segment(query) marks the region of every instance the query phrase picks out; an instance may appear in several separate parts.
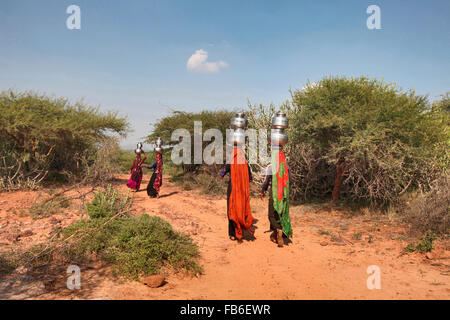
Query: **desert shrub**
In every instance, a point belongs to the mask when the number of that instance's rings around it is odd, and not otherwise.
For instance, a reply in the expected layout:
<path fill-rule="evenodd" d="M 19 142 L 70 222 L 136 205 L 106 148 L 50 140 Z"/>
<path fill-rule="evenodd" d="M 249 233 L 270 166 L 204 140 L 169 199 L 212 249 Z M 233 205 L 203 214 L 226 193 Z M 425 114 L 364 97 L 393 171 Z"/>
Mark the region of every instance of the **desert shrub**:
<path fill-rule="evenodd" d="M 422 253 L 431 252 L 434 248 L 434 242 L 437 238 L 436 234 L 430 231 L 427 231 L 421 238 L 417 243 L 413 242 L 408 244 L 404 249 L 404 251 L 409 253 L 417 251 L 424 252 Z"/>
<path fill-rule="evenodd" d="M 427 232 L 428 230 L 438 235 L 442 235 L 449 234 L 450 228 L 450 176 L 447 175 L 446 177 L 442 177 L 433 183 L 431 189 L 427 192 L 421 193 L 408 203 L 410 204 L 406 206 L 400 211 L 404 216 L 406 221 L 411 223 L 411 232 L 421 234 Z"/>
<path fill-rule="evenodd" d="M 94 198 L 90 201 L 85 203 L 85 208 L 88 214 L 92 219 L 101 218 L 108 218 L 127 209 L 131 206 L 132 200 L 129 196 L 129 194 L 125 196 L 121 195 L 118 191 L 112 188 L 109 184 L 105 190 L 99 190 L 94 194 Z"/>
<path fill-rule="evenodd" d="M 117 156 L 120 149 L 117 137 L 105 137 L 96 142 L 96 150 L 93 154 L 85 156 L 80 159 L 82 170 L 80 174 L 75 174 L 73 181 L 82 180 L 85 184 L 106 186 L 120 170 L 119 162 Z"/>
<path fill-rule="evenodd" d="M 432 243 L 436 240 L 437 236 L 433 233 L 430 231 L 428 231 L 425 235 L 424 234 L 416 247 L 416 250 L 418 250 L 422 252 L 431 252 L 434 248 L 434 244 Z"/>
<path fill-rule="evenodd" d="M 86 167 L 93 162 L 98 151 L 104 151 L 102 144 L 110 133 L 125 134 L 128 126 L 126 119 L 120 117 L 114 112 L 101 113 L 98 108 L 89 107 L 81 102 L 72 104 L 63 98 L 54 98 L 29 92 L 17 93 L 11 90 L 0 93 L 0 184 L 3 188 L 12 189 L 30 185 L 32 181 L 36 186 L 46 177 L 49 172 L 58 172 L 70 175 L 76 175 L 85 173 Z"/>
<path fill-rule="evenodd" d="M 187 235 L 183 235 L 174 231 L 170 224 L 158 217 L 151 217 L 145 214 L 126 221 L 121 225 L 117 235 L 113 238 L 108 250 L 104 252 L 106 259 L 116 265 L 119 273 L 136 278 L 140 275 L 157 274 L 166 262 L 177 270 L 184 269 L 195 274 L 200 272 L 200 269 L 195 262 L 195 257 L 199 255 L 198 249 Z"/>
<path fill-rule="evenodd" d="M 71 202 L 68 198 L 63 195 L 54 198 L 49 201 L 39 202 L 35 203 L 29 208 L 29 212 L 32 214 L 34 219 L 38 219 L 47 217 L 51 215 L 59 213 L 63 209 L 69 207 Z"/>
<path fill-rule="evenodd" d="M 81 257 L 93 253 L 100 255 L 102 259 L 112 264 L 116 273 L 127 278 L 137 279 L 141 276 L 159 273 L 162 267 L 170 265 L 176 270 L 185 270 L 195 274 L 201 271 L 196 261 L 198 254 L 198 249 L 189 237 L 173 230 L 170 224 L 157 217 L 151 217 L 146 214 L 137 217 L 128 215 L 126 211 L 131 206 L 132 200 L 127 196 L 121 195 L 109 186 L 106 190 L 97 192 L 92 200 L 85 205 L 90 218 L 81 220 L 73 224 L 62 231 L 63 239 L 72 238 L 66 252 L 75 257 Z"/>
<path fill-rule="evenodd" d="M 33 190 L 37 189 L 42 181 L 47 177 L 49 164 L 48 158 L 44 156 L 38 155 L 38 161 L 29 164 L 28 157 L 24 156 L 14 150 L 13 145 L 8 141 L 2 138 L 0 133 L 0 191 L 12 191 L 22 189 L 28 189 Z"/>
<path fill-rule="evenodd" d="M 64 239 L 72 236 L 70 249 L 71 255 L 80 256 L 95 253 L 104 260 L 112 264 L 117 275 L 132 279 L 138 279 L 139 277 L 159 273 L 162 267 L 170 266 L 176 270 L 185 270 L 194 274 L 202 271 L 196 260 L 199 253 L 197 247 L 188 236 L 175 232 L 168 223 L 157 217 L 152 217 L 144 214 L 139 217 L 124 215 L 108 222 L 109 218 L 104 217 L 84 219 L 63 230 Z"/>
<path fill-rule="evenodd" d="M 0 253 L 0 279 L 4 276 L 11 273 L 14 270 L 18 267 L 16 260 L 15 260 L 13 255 L 8 254 L 4 253 Z"/>
<path fill-rule="evenodd" d="M 92 201 L 86 205 L 89 217 L 80 220 L 67 227 L 58 231 L 49 242 L 36 245 L 24 250 L 16 250 L 0 254 L 0 276 L 10 273 L 19 266 L 24 266 L 30 270 L 37 269 L 55 270 L 68 264 L 81 265 L 90 261 L 95 257 L 110 263 L 116 276 L 137 280 L 139 277 L 160 273 L 162 268 L 172 268 L 177 271 L 184 271 L 195 275 L 202 272 L 202 267 L 198 264 L 199 252 L 198 248 L 189 236 L 173 230 L 170 224 L 160 218 L 147 215 L 131 216 L 128 211 L 133 201 L 126 195 L 122 195 L 108 187 L 105 191 L 98 192 Z"/>

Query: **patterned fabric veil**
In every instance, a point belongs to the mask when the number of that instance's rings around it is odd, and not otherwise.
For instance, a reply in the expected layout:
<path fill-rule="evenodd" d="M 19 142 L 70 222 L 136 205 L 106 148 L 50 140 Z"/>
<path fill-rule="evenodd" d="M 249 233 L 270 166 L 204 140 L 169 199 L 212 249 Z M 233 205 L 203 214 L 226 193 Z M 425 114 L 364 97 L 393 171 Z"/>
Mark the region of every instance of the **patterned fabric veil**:
<path fill-rule="evenodd" d="M 292 231 L 290 219 L 289 214 L 289 175 L 285 157 L 283 150 L 278 149 L 274 149 L 272 152 L 272 192 L 274 209 L 278 212 L 280 219 L 280 224 L 282 228 L 283 233 L 288 237 L 292 237 Z"/>

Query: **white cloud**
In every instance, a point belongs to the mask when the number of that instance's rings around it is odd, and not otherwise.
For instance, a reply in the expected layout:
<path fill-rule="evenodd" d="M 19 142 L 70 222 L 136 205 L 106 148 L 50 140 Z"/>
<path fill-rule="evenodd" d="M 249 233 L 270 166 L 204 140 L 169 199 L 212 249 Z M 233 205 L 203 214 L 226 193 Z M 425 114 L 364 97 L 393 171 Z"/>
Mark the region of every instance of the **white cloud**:
<path fill-rule="evenodd" d="M 213 62 L 207 62 L 208 56 L 208 52 L 202 49 L 198 50 L 196 52 L 188 59 L 187 64 L 187 70 L 205 73 L 216 73 L 222 68 L 228 67 L 227 63 L 223 61 Z"/>

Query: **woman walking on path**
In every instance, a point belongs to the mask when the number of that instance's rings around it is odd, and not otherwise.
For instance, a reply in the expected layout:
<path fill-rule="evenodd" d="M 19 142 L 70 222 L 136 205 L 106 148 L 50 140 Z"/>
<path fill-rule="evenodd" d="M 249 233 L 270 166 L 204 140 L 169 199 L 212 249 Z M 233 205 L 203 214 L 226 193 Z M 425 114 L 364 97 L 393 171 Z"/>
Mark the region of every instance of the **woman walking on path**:
<path fill-rule="evenodd" d="M 159 198 L 160 196 L 159 192 L 162 185 L 163 160 L 162 156 L 162 152 L 155 151 L 155 155 L 156 159 L 154 163 L 146 168 L 150 169 L 154 169 L 154 171 L 148 184 L 147 189 L 147 193 L 149 197 L 156 198 L 154 197 Z"/>
<path fill-rule="evenodd" d="M 269 198 L 268 215 L 270 223 L 270 229 L 273 231 L 270 237 L 272 241 L 277 243 L 279 247 L 283 247 L 284 243 L 283 237 L 292 238 L 292 231 L 289 213 L 290 172 L 283 150 L 283 146 L 288 142 L 288 137 L 284 130 L 288 128 L 288 119 L 284 113 L 280 111 L 275 114 L 272 118 L 272 129 L 270 138 L 270 142 L 272 147 L 272 158 L 271 163 L 266 171 L 266 178 L 261 191 L 261 199 L 270 184 Z"/>
<path fill-rule="evenodd" d="M 138 147 L 135 152 L 136 152 L 136 157 L 131 166 L 130 171 L 131 176 L 128 182 L 127 181 L 127 186 L 131 189 L 137 191 L 139 191 L 143 176 L 142 165 L 146 159 L 146 155 L 141 147 Z"/>
<path fill-rule="evenodd" d="M 269 189 L 269 195 L 268 216 L 272 233 L 270 238 L 273 242 L 277 243 L 279 247 L 283 247 L 284 243 L 283 236 L 290 238 L 292 235 L 292 231 L 289 214 L 289 200 L 290 178 L 289 166 L 288 166 L 281 146 L 272 146 L 272 164 L 269 165 L 266 170 L 266 177 L 261 190 L 261 198 L 263 197 L 265 192 Z"/>
<path fill-rule="evenodd" d="M 228 172 L 230 175 L 230 179 L 228 183 L 227 196 L 227 209 L 229 225 L 228 230 L 230 240 L 241 240 L 245 231 L 249 230 L 251 234 L 254 234 L 254 230 L 252 226 L 254 219 L 251 213 L 250 204 L 250 193 L 249 182 L 252 181 L 252 176 L 250 168 L 245 160 L 245 156 L 241 148 L 234 147 L 231 162 L 231 164 L 227 164 L 220 173 L 222 179 Z"/>

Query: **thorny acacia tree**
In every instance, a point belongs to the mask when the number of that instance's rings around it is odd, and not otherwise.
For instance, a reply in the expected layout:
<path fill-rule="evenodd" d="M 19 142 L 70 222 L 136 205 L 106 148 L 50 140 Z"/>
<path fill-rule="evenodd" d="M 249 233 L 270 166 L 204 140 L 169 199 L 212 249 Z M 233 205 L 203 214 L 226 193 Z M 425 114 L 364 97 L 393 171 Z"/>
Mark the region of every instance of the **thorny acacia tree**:
<path fill-rule="evenodd" d="M 298 90 L 293 93 L 293 107 L 296 111 L 292 124 L 298 129 L 294 131 L 293 139 L 304 143 L 317 150 L 325 161 L 335 169 L 335 177 L 332 195 L 333 201 L 338 201 L 342 185 L 346 185 L 346 191 L 352 197 L 378 202 L 390 202 L 406 191 L 428 184 L 433 180 L 441 169 L 439 163 L 445 156 L 445 152 L 448 148 L 448 130 L 425 97 L 416 95 L 413 91 L 403 92 L 395 85 L 364 77 L 358 78 L 325 78 L 314 85 L 309 85 L 303 90 Z"/>
<path fill-rule="evenodd" d="M 128 126 L 127 120 L 118 116 L 115 112 L 101 113 L 98 108 L 90 107 L 80 102 L 72 104 L 65 98 L 54 98 L 30 92 L 17 93 L 11 90 L 0 93 L 0 177 L 3 187 L 11 186 L 26 182 L 32 186 L 43 179 L 50 172 L 57 172 L 71 174 L 76 174 L 86 171 L 83 163 L 88 164 L 89 160 L 94 158 L 97 151 L 110 133 L 125 134 Z"/>
<path fill-rule="evenodd" d="M 355 200 L 365 200 L 372 203 L 387 204 L 398 199 L 404 193 L 418 188 L 425 189 L 448 168 L 449 158 L 448 94 L 438 103 L 430 104 L 426 97 L 416 95 L 413 91 L 404 92 L 395 85 L 364 77 L 355 78 L 337 77 L 326 77 L 318 82 L 310 83 L 302 89 L 291 92 L 293 102 L 284 104 L 280 107 L 286 112 L 290 120 L 290 127 L 288 133 L 290 141 L 286 147 L 286 151 L 293 176 L 293 184 L 292 193 L 294 198 L 323 198 L 331 193 L 333 200 L 337 202 L 342 194 Z M 252 123 L 257 127 L 270 127 L 269 119 L 275 107 L 250 106 Z"/>

